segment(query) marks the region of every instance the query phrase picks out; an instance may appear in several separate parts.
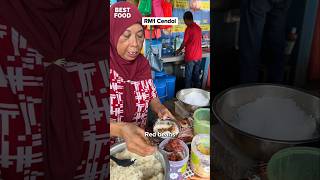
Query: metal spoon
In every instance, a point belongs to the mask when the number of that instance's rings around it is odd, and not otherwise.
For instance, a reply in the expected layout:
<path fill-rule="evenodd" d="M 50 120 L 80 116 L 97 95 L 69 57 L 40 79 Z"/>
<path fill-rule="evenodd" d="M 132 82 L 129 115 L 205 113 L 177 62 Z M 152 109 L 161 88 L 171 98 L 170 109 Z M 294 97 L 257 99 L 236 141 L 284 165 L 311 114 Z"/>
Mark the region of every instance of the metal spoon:
<path fill-rule="evenodd" d="M 133 165 L 136 160 L 136 159 L 132 161 L 131 159 L 119 159 L 113 156 L 111 156 L 111 159 L 118 165 L 123 167 L 127 167 Z"/>

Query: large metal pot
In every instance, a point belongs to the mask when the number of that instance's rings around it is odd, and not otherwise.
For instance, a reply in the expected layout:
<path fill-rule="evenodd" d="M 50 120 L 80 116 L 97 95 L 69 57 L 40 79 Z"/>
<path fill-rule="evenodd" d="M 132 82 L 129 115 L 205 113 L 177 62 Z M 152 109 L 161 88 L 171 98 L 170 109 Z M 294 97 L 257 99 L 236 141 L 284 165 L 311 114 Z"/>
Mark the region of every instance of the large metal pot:
<path fill-rule="evenodd" d="M 200 93 L 210 101 L 210 93 L 211 92 L 196 88 L 189 88 L 187 89 L 183 89 L 177 92 L 176 97 L 183 105 L 187 111 L 192 112 L 194 112 L 196 109 L 204 107 L 210 107 L 210 106 L 209 102 L 207 105 L 201 106 L 192 105 L 184 102 L 183 100 L 185 97 L 186 96 L 191 93 L 194 92 Z"/>
<path fill-rule="evenodd" d="M 155 157 L 160 161 L 164 171 L 164 180 L 170 179 L 169 178 L 170 167 L 169 162 L 166 155 L 163 151 L 159 149 L 160 150 L 155 153 Z M 119 143 L 112 146 L 110 150 L 110 155 L 115 155 L 117 153 L 121 152 L 126 149 L 126 144 L 124 141 L 123 143 Z"/>
<path fill-rule="evenodd" d="M 300 90 L 284 86 L 268 84 L 256 84 L 252 85 L 248 85 L 240 86 L 228 89 L 218 95 L 213 101 L 212 108 L 215 118 L 219 121 L 228 137 L 246 154 L 258 160 L 262 160 L 266 161 L 270 159 L 273 154 L 281 149 L 292 146 L 299 145 L 319 145 L 320 135 L 319 129 L 320 119 L 320 98 L 317 97 Z M 255 134 L 251 134 L 242 130 L 231 123 L 238 108 L 243 105 L 253 101 L 259 97 L 263 97 L 263 96 L 287 98 L 292 98 L 302 110 L 314 117 L 317 124 L 318 133 L 316 133 L 312 138 L 296 141 L 286 141 L 259 137 Z M 287 128 L 291 128 L 289 124 Z"/>

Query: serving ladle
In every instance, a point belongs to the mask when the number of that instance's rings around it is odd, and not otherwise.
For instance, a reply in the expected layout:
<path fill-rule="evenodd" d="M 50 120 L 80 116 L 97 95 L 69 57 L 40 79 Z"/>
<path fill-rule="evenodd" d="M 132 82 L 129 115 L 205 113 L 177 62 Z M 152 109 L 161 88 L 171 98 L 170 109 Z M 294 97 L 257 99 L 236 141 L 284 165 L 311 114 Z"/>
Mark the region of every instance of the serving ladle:
<path fill-rule="evenodd" d="M 111 155 L 111 159 L 118 165 L 124 167 L 128 167 L 132 165 L 136 160 L 135 158 L 134 160 L 128 159 L 119 159 Z"/>

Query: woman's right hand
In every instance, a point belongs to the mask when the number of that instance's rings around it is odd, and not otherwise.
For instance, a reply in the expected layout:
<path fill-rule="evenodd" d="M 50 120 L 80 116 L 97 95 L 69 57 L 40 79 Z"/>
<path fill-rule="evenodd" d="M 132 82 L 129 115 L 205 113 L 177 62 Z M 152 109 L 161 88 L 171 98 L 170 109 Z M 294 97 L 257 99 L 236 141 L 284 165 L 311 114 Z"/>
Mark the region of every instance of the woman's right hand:
<path fill-rule="evenodd" d="M 152 146 L 151 146 L 146 142 L 148 141 L 146 137 L 145 136 L 145 131 L 137 126 L 129 123 L 124 123 L 121 129 L 120 136 L 125 140 L 127 147 L 127 149 L 131 152 L 135 153 L 141 156 L 145 156 L 153 154 L 156 150 L 156 147 Z"/>

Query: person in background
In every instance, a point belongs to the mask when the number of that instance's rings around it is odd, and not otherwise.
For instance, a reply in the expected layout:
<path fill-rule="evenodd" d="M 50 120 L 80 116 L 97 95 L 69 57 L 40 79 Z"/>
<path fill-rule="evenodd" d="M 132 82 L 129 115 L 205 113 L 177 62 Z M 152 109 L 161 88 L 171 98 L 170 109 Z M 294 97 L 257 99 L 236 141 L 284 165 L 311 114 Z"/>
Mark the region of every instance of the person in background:
<path fill-rule="evenodd" d="M 138 9 L 132 3 L 124 2 L 118 2 L 111 6 L 110 11 L 110 98 L 110 126 L 111 144 L 124 140 L 129 151 L 144 156 L 149 155 L 155 152 L 156 148 L 148 144 L 148 140 L 144 133 L 147 121 L 147 114 L 149 105 L 160 119 L 174 118 L 170 112 L 165 106 L 161 104 L 151 77 L 151 68 L 147 59 L 140 53 L 143 46 L 144 38 L 144 29 L 142 25 L 142 16 Z M 127 9 L 127 18 L 118 18 L 121 17 L 114 9 Z"/>
<path fill-rule="evenodd" d="M 80 179 L 108 179 L 108 161 L 109 148 L 108 143 L 109 128 L 107 123 L 109 100 L 108 91 L 109 87 L 108 78 L 108 46 L 106 42 L 108 38 L 107 13 L 108 4 L 102 0 L 67 0 L 26 1 L 18 0 L 0 0 L 0 138 L 0 179 L 12 180 L 29 179 L 61 180 Z"/>
<path fill-rule="evenodd" d="M 184 21 L 187 26 L 187 27 L 184 34 L 184 39 L 180 47 L 176 52 L 176 54 L 178 54 L 183 50 L 181 49 L 185 48 L 185 60 L 186 64 L 185 75 L 185 88 L 192 88 L 190 87 L 201 88 L 200 75 L 202 55 L 202 32 L 200 26 L 196 24 L 193 20 L 193 16 L 191 12 L 187 11 L 188 12 L 185 12 L 183 17 Z"/>
<path fill-rule="evenodd" d="M 268 74 L 268 82 L 275 83 L 282 83 L 284 76 L 284 62 L 285 36 L 286 18 L 287 12 L 290 6 L 291 0 L 241 0 L 241 16 L 239 37 L 240 63 L 240 83 L 256 83 L 259 79 L 259 75 L 260 57 L 262 44 L 264 44 L 268 57 L 266 57 Z"/>

